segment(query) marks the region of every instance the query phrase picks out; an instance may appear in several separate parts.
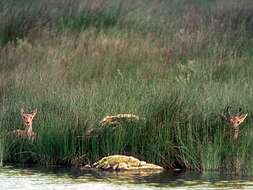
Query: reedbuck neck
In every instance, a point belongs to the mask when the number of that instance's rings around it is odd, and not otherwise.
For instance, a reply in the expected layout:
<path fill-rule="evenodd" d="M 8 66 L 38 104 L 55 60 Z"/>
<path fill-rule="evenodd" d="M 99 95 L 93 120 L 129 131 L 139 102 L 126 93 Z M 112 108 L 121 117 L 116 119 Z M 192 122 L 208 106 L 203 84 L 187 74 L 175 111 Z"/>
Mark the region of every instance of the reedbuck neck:
<path fill-rule="evenodd" d="M 234 114 L 231 114 L 230 112 L 230 108 L 232 107 L 228 106 L 225 111 L 225 112 L 220 114 L 221 118 L 227 122 L 229 126 L 233 133 L 232 136 L 234 140 L 237 140 L 239 136 L 239 127 L 241 123 L 243 123 L 248 114 L 246 113 L 242 113 L 242 109 L 240 107 L 238 113 Z"/>
<path fill-rule="evenodd" d="M 33 141 L 36 137 L 36 133 L 34 132 L 33 131 L 32 125 L 33 121 L 34 118 L 37 113 L 37 109 L 36 109 L 31 112 L 25 112 L 23 108 L 21 110 L 21 115 L 23 122 L 25 126 L 25 130 L 21 130 L 19 129 L 15 130 L 12 132 L 15 136 L 20 137 L 27 138 L 31 138 Z"/>

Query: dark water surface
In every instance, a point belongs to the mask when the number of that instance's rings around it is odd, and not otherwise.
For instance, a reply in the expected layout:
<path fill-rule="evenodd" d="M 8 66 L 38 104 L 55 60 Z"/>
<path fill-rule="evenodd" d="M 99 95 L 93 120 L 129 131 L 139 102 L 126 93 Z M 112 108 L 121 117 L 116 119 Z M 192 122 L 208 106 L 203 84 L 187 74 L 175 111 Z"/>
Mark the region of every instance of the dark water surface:
<path fill-rule="evenodd" d="M 181 173 L 167 172 L 149 175 L 146 173 L 116 173 L 92 171 L 80 171 L 63 168 L 48 168 L 22 167 L 6 166 L 1 168 L 0 169 L 0 189 L 3 190 L 29 190 L 31 189 L 35 190 L 39 189 L 48 190 L 99 190 L 110 189 L 117 190 L 121 189 L 126 190 L 137 190 L 142 189 L 146 190 L 161 189 L 196 189 L 200 190 L 211 189 L 253 189 L 253 177 L 251 176 L 221 174 L 218 172 L 208 172 L 204 173 L 190 172 Z"/>

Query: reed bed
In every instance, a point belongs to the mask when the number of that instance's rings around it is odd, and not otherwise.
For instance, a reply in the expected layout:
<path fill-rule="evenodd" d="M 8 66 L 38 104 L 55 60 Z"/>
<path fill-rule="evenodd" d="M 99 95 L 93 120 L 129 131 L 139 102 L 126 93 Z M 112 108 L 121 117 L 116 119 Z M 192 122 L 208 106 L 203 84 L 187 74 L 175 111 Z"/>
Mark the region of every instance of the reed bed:
<path fill-rule="evenodd" d="M 220 169 L 237 170 L 239 161 L 239 169 L 251 171 L 253 159 L 252 120 L 253 106 L 252 67 L 253 55 L 252 16 L 252 1 L 234 1 L 229 7 L 226 0 L 213 3 L 206 1 L 194 1 L 190 3 L 183 1 L 166 1 L 130 3 L 125 1 L 60 1 L 37 1 L 21 4 L 14 0 L 2 2 L 4 8 L 0 9 L 0 37 L 1 41 L 0 56 L 0 125 L 5 134 L 9 131 L 23 127 L 20 115 L 20 107 L 25 106 L 30 109 L 37 108 L 38 112 L 33 125 L 34 130 L 39 134 L 35 143 L 29 140 L 8 138 L 0 142 L 0 151 L 4 162 L 29 162 L 43 164 L 69 164 L 85 155 L 85 163 L 93 162 L 102 157 L 113 154 L 123 154 L 132 155 L 144 160 L 162 165 L 169 168 L 179 167 L 198 170 L 207 170 Z M 227 132 L 228 126 L 217 116 L 228 105 L 232 105 L 236 110 L 239 106 L 250 115 L 242 125 L 239 141 L 235 142 L 228 137 Z M 101 128 L 100 120 L 108 115 L 115 115 L 120 113 L 132 113 L 142 118 L 139 122 L 122 123 L 114 127 Z"/>

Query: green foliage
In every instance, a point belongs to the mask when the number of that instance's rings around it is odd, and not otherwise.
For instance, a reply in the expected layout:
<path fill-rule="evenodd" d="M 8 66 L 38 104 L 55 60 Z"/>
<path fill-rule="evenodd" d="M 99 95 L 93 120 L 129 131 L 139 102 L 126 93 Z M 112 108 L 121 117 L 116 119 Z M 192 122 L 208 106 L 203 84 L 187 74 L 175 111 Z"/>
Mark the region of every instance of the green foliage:
<path fill-rule="evenodd" d="M 15 4 L 19 1 L 7 1 L 2 3 L 7 8 L 5 14 L 12 18 L 8 20 L 0 19 L 0 37 L 2 45 L 0 49 L 0 119 L 1 135 L 11 130 L 24 128 L 20 116 L 20 108 L 25 105 L 30 109 L 37 107 L 38 111 L 33 124 L 34 131 L 38 133 L 38 139 L 34 142 L 24 139 L 7 138 L 0 141 L 0 158 L 7 162 L 31 162 L 45 164 L 69 164 L 74 159 L 85 154 L 91 162 L 112 154 L 123 154 L 132 155 L 149 162 L 164 164 L 168 167 L 183 167 L 200 170 L 225 168 L 230 169 L 252 169 L 252 153 L 253 148 L 251 119 L 253 96 L 252 78 L 253 70 L 252 64 L 253 56 L 251 48 L 253 44 L 252 32 L 247 14 L 243 14 L 245 19 L 237 21 L 237 11 L 231 15 L 232 7 L 216 8 L 218 1 L 201 3 L 183 1 L 171 2 L 171 6 L 164 1 L 155 5 L 151 2 L 137 4 L 109 2 L 93 5 L 76 0 L 74 4 L 64 4 L 60 2 L 45 4 L 41 1 L 33 1 L 26 10 L 27 4 Z M 228 105 L 241 108 L 250 114 L 241 127 L 240 139 L 236 143 L 228 138 L 226 125 L 217 115 Z M 105 116 L 119 113 L 130 113 L 140 116 L 141 120 L 136 123 L 123 123 L 113 127 L 101 128 L 99 121 Z M 177 14 L 171 10 L 185 10 Z M 245 4 L 237 6 L 244 11 Z M 253 4 L 248 2 L 247 11 Z M 231 16 L 223 19 L 223 14 Z M 23 17 L 19 17 L 22 11 Z M 168 10 L 163 8 L 169 6 Z M 14 39 L 15 43 L 10 42 Z"/>
<path fill-rule="evenodd" d="M 0 167 L 3 166 L 4 154 L 4 139 L 2 133 L 1 135 L 0 138 L 1 136 L 0 143 Z"/>

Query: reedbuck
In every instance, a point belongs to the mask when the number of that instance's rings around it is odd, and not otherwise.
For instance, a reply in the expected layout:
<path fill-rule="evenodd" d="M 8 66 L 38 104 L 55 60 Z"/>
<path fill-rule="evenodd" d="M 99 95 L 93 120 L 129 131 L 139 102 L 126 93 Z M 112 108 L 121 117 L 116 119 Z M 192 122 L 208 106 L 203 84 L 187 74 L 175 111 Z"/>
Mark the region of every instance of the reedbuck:
<path fill-rule="evenodd" d="M 28 138 L 34 140 L 36 137 L 37 135 L 34 131 L 33 133 L 32 123 L 35 116 L 37 112 L 37 109 L 36 109 L 31 112 L 25 112 L 23 108 L 21 110 L 22 121 L 23 120 L 25 126 L 25 130 L 21 130 L 19 129 L 12 131 L 12 135 L 13 134 L 17 137 Z"/>
<path fill-rule="evenodd" d="M 225 112 L 220 114 L 221 118 L 227 122 L 230 128 L 230 131 L 232 136 L 234 140 L 237 140 L 239 136 L 239 125 L 244 121 L 248 114 L 246 113 L 242 113 L 242 109 L 240 107 L 238 113 L 234 114 L 231 114 L 230 112 L 230 108 L 232 107 L 228 106 L 225 111 Z"/>

